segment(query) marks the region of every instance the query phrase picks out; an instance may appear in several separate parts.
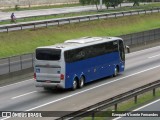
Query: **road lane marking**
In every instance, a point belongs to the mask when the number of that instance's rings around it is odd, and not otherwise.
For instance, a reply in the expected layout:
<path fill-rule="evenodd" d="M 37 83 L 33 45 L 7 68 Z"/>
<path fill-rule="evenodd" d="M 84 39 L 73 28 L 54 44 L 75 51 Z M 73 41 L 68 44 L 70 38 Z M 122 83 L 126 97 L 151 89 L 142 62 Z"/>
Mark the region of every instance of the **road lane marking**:
<path fill-rule="evenodd" d="M 21 97 L 31 94 L 36 92 L 38 91 L 34 91 L 27 93 L 17 96 L 11 98 L 11 99 L 15 99 Z"/>
<path fill-rule="evenodd" d="M 135 55 L 134 54 L 142 53 L 156 49 L 160 48 L 160 46 L 155 46 L 157 47 L 147 48 L 149 49 L 140 50 L 135 52 L 127 53 L 127 55 L 133 55 L 131 54 Z"/>
<path fill-rule="evenodd" d="M 151 58 L 149 59 L 154 58 L 160 56 L 160 54 L 157 55 L 155 55 L 147 58 Z"/>
<path fill-rule="evenodd" d="M 26 80 L 19 82 L 15 83 L 4 86 L 0 87 L 0 89 L 14 85 L 18 84 L 32 80 L 33 80 L 33 78 L 31 79 Z"/>
<path fill-rule="evenodd" d="M 49 102 L 38 106 L 34 107 L 30 109 L 24 111 L 29 111 L 34 110 L 47 105 L 57 102 L 61 101 L 74 96 L 78 95 L 91 90 L 94 89 L 98 88 L 105 85 L 118 81 L 120 81 L 120 80 L 128 78 L 138 74 L 143 73 L 147 71 L 149 71 L 160 67 L 160 65 L 154 67 L 141 71 L 137 72 L 127 76 L 119 78 L 120 79 L 116 79 L 109 82 L 103 83 L 105 84 L 101 84 L 97 86 L 95 86 L 90 88 L 76 93 L 66 96 L 63 97 Z"/>
<path fill-rule="evenodd" d="M 157 100 L 152 102 L 138 108 L 132 111 L 131 113 L 135 111 L 138 111 L 142 109 L 151 105 L 160 101 L 160 99 Z M 123 117 L 118 117 L 112 120 L 117 120 Z"/>

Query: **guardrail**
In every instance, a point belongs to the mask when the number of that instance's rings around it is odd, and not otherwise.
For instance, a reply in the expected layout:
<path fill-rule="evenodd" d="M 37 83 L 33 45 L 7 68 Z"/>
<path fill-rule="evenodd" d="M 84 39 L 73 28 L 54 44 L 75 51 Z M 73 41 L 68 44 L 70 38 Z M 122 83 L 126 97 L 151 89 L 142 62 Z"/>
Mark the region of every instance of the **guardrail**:
<path fill-rule="evenodd" d="M 30 53 L 28 54 L 24 54 L 22 55 L 9 57 L 0 59 L 0 75 L 1 75 L 13 72 L 18 71 L 29 68 L 32 68 L 34 63 L 34 53 Z"/>
<path fill-rule="evenodd" d="M 77 120 L 82 118 L 85 117 L 91 116 L 92 120 L 93 120 L 95 116 L 96 118 L 95 114 L 101 111 L 110 107 L 114 106 L 114 110 L 117 111 L 118 105 L 118 104 L 128 100 L 132 98 L 134 98 L 135 105 L 137 103 L 138 99 L 138 95 L 140 95 L 152 90 L 153 92 L 153 96 L 157 95 L 156 94 L 156 88 L 160 87 L 160 80 L 158 80 L 154 82 L 148 84 L 135 89 L 129 91 L 118 95 L 111 98 L 105 100 L 101 102 L 97 103 L 93 105 L 77 111 L 63 116 L 55 120 L 75 120 L 75 119 Z"/>
<path fill-rule="evenodd" d="M 117 18 L 117 17 L 133 15 L 145 14 L 157 12 L 160 12 L 160 8 L 152 8 L 154 9 L 146 10 L 136 10 L 119 12 L 109 13 L 100 14 L 88 15 L 82 16 L 70 17 L 54 19 L 38 21 L 33 22 L 21 23 L 14 24 L 10 25 L 11 24 L 7 25 L 1 25 L 0 28 L 0 32 L 7 32 L 15 30 L 32 29 L 30 28 L 35 29 L 41 27 L 46 27 L 56 25 L 65 24 L 69 24 L 74 22 L 78 22 L 89 21 L 99 19 L 104 19 L 113 17 Z"/>
<path fill-rule="evenodd" d="M 0 59 L 0 75 L 1 75 L 13 72 L 22 70 L 24 69 L 33 67 L 34 61 L 34 55 L 35 57 L 34 53 L 30 53 L 28 54 L 24 54 L 22 55 L 9 57 Z M 129 34 L 118 36 L 124 39 L 125 46 L 126 45 L 128 46 L 138 44 L 145 43 L 146 46 L 149 43 L 147 42 L 151 42 L 155 40 L 160 40 L 160 28 L 158 29 L 157 29 L 146 31 L 130 34 Z"/>

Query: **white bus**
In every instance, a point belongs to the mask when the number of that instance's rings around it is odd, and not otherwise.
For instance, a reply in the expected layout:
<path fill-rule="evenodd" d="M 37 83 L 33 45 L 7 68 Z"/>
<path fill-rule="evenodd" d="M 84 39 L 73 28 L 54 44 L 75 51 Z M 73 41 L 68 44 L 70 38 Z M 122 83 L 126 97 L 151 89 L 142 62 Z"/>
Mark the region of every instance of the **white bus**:
<path fill-rule="evenodd" d="M 123 72 L 125 67 L 125 59 L 124 44 L 122 39 L 117 37 L 86 37 L 72 40 L 68 40 L 63 43 L 50 46 L 48 46 L 38 47 L 35 52 L 36 56 L 35 59 L 34 74 L 35 82 L 35 86 L 38 87 L 50 88 L 57 87 L 65 89 L 72 88 L 74 91 L 76 88 L 80 88 L 83 87 L 85 83 L 109 76 L 116 76 L 119 72 Z"/>

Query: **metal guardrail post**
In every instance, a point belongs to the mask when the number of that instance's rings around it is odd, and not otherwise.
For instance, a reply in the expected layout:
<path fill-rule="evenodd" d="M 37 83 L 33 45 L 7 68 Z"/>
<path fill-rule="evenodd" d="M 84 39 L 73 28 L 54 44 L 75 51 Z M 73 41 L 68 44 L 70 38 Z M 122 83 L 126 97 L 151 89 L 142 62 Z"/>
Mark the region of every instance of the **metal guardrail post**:
<path fill-rule="evenodd" d="M 136 105 L 137 103 L 137 95 L 136 94 L 134 101 Z"/>
<path fill-rule="evenodd" d="M 115 107 L 115 111 L 117 111 L 118 105 L 116 102 Z"/>
<path fill-rule="evenodd" d="M 21 71 L 22 69 L 22 56 L 20 54 L 20 59 Z"/>
<path fill-rule="evenodd" d="M 21 31 L 22 29 L 22 24 L 21 26 Z"/>
<path fill-rule="evenodd" d="M 34 22 L 34 31 L 36 28 L 36 24 Z"/>
<path fill-rule="evenodd" d="M 116 13 L 115 14 L 115 18 L 117 18 Z"/>
<path fill-rule="evenodd" d="M 95 115 L 93 111 L 92 116 L 92 120 L 94 120 Z"/>
<path fill-rule="evenodd" d="M 46 28 L 48 28 L 48 22 L 46 22 Z"/>
<path fill-rule="evenodd" d="M 9 28 L 7 27 L 6 26 L 7 32 L 8 33 L 9 32 Z"/>
<path fill-rule="evenodd" d="M 156 96 L 155 91 L 156 93 L 156 89 L 154 87 L 153 92 L 153 96 L 155 97 Z"/>
<path fill-rule="evenodd" d="M 10 56 L 8 59 L 9 70 L 9 74 L 11 72 L 10 65 Z"/>
<path fill-rule="evenodd" d="M 70 25 L 71 22 L 70 19 L 68 19 Z"/>
<path fill-rule="evenodd" d="M 31 54 L 32 56 L 32 68 L 34 65 L 34 60 L 33 53 Z"/>
<path fill-rule="evenodd" d="M 80 23 L 80 19 L 79 17 L 79 21 Z"/>

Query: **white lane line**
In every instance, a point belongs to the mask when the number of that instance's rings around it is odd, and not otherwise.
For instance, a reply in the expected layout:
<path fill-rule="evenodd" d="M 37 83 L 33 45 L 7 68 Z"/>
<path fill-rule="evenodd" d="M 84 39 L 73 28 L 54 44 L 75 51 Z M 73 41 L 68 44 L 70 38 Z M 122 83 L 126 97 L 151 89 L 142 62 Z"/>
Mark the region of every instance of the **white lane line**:
<path fill-rule="evenodd" d="M 32 79 L 34 78 L 23 81 L 11 84 L 4 86 L 0 87 L 0 89 L 14 85 L 18 84 L 29 81 L 34 80 Z"/>
<path fill-rule="evenodd" d="M 91 90 L 94 89 L 98 88 L 105 85 L 118 81 L 122 80 L 123 79 L 128 78 L 135 75 L 146 72 L 147 71 L 149 71 L 160 67 L 160 65 L 153 67 L 139 72 L 135 73 L 132 74 L 124 77 L 122 77 L 118 79 L 113 80 L 109 82 L 104 83 L 97 86 L 95 86 L 91 88 L 78 92 L 64 97 L 57 99 L 53 101 L 51 101 L 47 103 L 34 107 L 30 109 L 26 110 L 27 111 L 35 110 L 36 109 L 50 104 L 61 101 L 66 99 L 80 94 Z"/>
<path fill-rule="evenodd" d="M 157 47 L 147 48 L 149 49 L 140 50 L 135 52 L 127 53 L 127 55 L 138 54 L 138 53 L 142 53 L 156 49 L 160 48 L 160 46 L 155 46 Z"/>
<path fill-rule="evenodd" d="M 155 55 L 147 58 L 151 58 L 149 59 L 154 58 L 160 56 L 160 54 L 157 55 Z"/>
<path fill-rule="evenodd" d="M 13 99 L 14 99 L 24 96 L 37 92 L 38 91 L 33 91 L 28 93 L 27 93 L 14 97 L 10 98 Z"/>
<path fill-rule="evenodd" d="M 157 100 L 152 102 L 145 105 L 134 110 L 132 112 L 141 110 L 142 109 L 156 103 L 160 101 L 160 99 Z M 117 120 L 123 117 L 118 117 L 112 120 Z"/>

